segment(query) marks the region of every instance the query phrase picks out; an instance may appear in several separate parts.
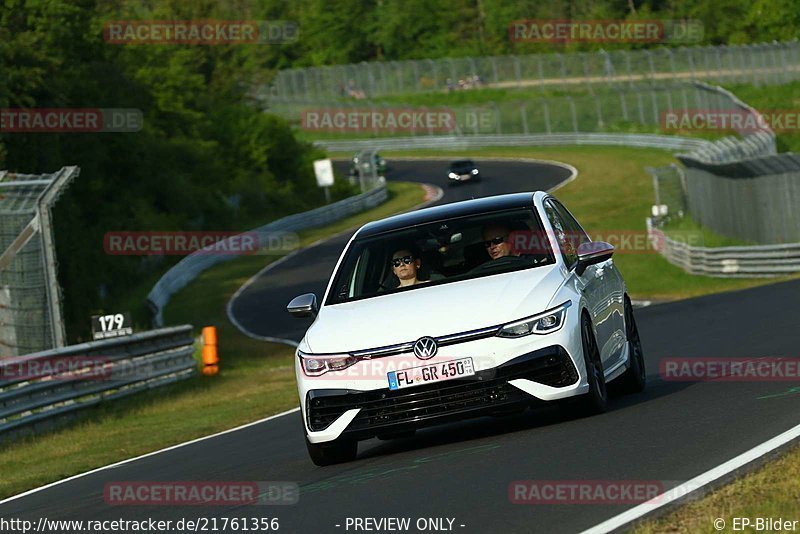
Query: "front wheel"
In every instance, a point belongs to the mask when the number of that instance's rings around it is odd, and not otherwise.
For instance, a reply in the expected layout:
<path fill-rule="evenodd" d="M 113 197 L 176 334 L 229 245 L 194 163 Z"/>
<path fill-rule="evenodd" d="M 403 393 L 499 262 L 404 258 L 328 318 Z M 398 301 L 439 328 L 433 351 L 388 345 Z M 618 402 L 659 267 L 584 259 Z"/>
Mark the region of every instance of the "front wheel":
<path fill-rule="evenodd" d="M 316 444 L 309 441 L 307 437 L 305 439 L 308 452 L 313 463 L 318 466 L 326 466 L 351 461 L 355 459 L 357 455 L 357 442 L 353 440 L 337 440 L 333 442 Z"/>
<path fill-rule="evenodd" d="M 637 393 L 641 392 L 645 389 L 646 381 L 646 371 L 642 347 L 630 300 L 626 296 L 625 303 L 625 319 L 626 335 L 629 353 L 629 366 L 620 379 L 623 391 L 626 393 Z"/>
<path fill-rule="evenodd" d="M 608 395 L 604 372 L 599 350 L 596 342 L 591 323 L 588 317 L 584 315 L 581 324 L 581 333 L 585 365 L 587 374 L 587 379 L 589 386 L 589 391 L 583 396 L 582 403 L 583 412 L 590 415 L 602 413 L 607 410 L 608 400 Z"/>

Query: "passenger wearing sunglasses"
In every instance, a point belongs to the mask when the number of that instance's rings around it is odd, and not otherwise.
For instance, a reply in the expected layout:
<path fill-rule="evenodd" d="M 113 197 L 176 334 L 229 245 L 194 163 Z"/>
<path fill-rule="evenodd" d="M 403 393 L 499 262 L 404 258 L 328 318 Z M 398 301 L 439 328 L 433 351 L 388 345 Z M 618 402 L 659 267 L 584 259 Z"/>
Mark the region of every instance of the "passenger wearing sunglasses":
<path fill-rule="evenodd" d="M 486 250 L 491 259 L 494 260 L 512 255 L 512 246 L 508 239 L 510 232 L 508 228 L 499 224 L 489 224 L 483 228 L 482 234 Z"/>
<path fill-rule="evenodd" d="M 411 250 L 403 248 L 398 250 L 392 255 L 391 264 L 393 274 L 399 279 L 400 287 L 410 286 L 420 283 L 426 282 L 417 278 L 418 271 L 421 266 L 421 261 Z"/>

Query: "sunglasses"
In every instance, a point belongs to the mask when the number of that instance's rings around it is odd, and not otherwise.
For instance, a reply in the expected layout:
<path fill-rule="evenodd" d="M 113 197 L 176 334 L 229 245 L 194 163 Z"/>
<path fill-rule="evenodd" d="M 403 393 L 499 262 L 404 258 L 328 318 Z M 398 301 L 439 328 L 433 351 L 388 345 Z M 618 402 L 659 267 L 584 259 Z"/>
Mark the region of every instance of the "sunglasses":
<path fill-rule="evenodd" d="M 391 260 L 391 263 L 394 268 L 398 267 L 402 264 L 408 265 L 412 263 L 414 260 L 412 256 L 408 255 L 407 255 L 400 258 L 395 258 Z"/>
<path fill-rule="evenodd" d="M 505 242 L 506 238 L 502 236 L 498 236 L 496 237 L 495 237 L 490 240 L 484 241 L 484 244 L 485 248 L 489 248 L 493 246 L 499 245 L 504 242 Z"/>

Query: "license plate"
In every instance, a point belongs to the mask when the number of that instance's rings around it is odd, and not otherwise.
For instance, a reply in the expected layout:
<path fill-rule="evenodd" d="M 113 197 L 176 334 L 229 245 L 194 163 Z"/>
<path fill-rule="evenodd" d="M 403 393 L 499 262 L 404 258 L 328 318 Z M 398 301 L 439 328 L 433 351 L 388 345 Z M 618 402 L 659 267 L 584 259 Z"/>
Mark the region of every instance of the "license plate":
<path fill-rule="evenodd" d="M 453 360 L 400 370 L 388 372 L 388 376 L 389 386 L 390 390 L 395 390 L 425 384 L 448 380 L 460 377 L 471 376 L 475 374 L 472 358 L 464 358 Z"/>
<path fill-rule="evenodd" d="M 462 180 L 467 180 L 471 178 L 471 175 L 469 174 L 462 174 L 460 176 Z"/>

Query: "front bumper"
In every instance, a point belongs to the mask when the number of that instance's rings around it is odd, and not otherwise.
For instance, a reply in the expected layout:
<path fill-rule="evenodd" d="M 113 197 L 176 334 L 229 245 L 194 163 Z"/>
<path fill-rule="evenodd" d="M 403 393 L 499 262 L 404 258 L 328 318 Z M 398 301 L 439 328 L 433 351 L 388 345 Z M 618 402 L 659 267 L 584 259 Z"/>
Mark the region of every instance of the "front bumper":
<path fill-rule="evenodd" d="M 470 418 L 504 411 L 517 406 L 526 406 L 548 400 L 572 396 L 583 392 L 578 371 L 566 350 L 561 345 L 552 345 L 514 358 L 496 367 L 477 371 L 475 376 L 397 390 L 384 388 L 367 391 L 344 389 L 313 389 L 308 391 L 304 400 L 304 416 L 310 442 L 323 442 L 342 437 L 358 440 L 415 429 L 448 421 Z"/>
<path fill-rule="evenodd" d="M 466 174 L 457 175 L 454 177 L 448 175 L 449 182 L 464 182 L 472 180 L 478 177 L 480 174 L 473 174 L 470 173 Z"/>

